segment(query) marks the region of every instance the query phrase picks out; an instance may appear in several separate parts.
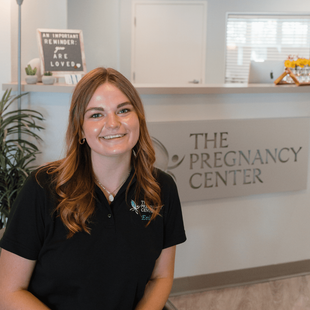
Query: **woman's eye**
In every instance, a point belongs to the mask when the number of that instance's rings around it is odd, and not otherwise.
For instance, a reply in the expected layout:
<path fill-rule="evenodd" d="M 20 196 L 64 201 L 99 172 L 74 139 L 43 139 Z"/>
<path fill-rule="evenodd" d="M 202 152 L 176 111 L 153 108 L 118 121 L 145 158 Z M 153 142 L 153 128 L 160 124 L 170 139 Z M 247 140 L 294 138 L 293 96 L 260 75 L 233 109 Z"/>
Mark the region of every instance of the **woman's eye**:
<path fill-rule="evenodd" d="M 94 113 L 96 114 L 92 114 L 91 117 L 92 118 L 97 118 L 101 116 L 101 113 Z"/>
<path fill-rule="evenodd" d="M 121 114 L 130 112 L 130 109 L 129 108 L 125 108 L 123 109 L 122 109 L 118 112 Z"/>

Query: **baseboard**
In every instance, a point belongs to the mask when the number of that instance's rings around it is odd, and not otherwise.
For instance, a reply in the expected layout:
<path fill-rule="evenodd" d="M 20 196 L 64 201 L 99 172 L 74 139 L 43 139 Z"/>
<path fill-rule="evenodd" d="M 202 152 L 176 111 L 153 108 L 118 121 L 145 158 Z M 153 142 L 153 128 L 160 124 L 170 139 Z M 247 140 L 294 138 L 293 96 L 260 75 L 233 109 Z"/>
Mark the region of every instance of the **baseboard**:
<path fill-rule="evenodd" d="M 223 289 L 223 288 L 246 285 L 277 280 L 279 279 L 310 274 L 310 260 L 303 260 L 301 261 L 293 262 L 259 267 L 223 272 L 189 277 L 177 278 L 174 281 L 170 296 L 174 296 L 195 293 L 208 290 Z"/>

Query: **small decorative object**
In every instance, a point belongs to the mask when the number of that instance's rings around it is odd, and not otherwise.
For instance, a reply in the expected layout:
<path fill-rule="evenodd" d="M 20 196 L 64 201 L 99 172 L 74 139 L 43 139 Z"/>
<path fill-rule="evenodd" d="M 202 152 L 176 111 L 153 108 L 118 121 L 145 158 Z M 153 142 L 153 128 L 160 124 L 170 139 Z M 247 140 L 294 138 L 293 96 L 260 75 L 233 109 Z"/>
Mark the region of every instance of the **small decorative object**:
<path fill-rule="evenodd" d="M 37 68 L 36 74 L 38 78 L 38 79 L 37 83 L 42 82 L 42 78 L 43 72 L 41 72 L 41 63 L 40 58 L 36 58 L 31 60 L 27 63 L 26 67 L 27 66 L 29 65 L 33 68 Z"/>
<path fill-rule="evenodd" d="M 310 73 L 309 69 L 310 63 L 310 59 L 301 58 L 298 56 L 293 55 L 289 55 L 287 60 L 284 61 L 284 64 L 285 68 L 284 73 L 280 76 L 274 81 L 275 85 L 296 84 L 294 85 L 301 86 L 310 85 Z"/>
<path fill-rule="evenodd" d="M 76 85 L 81 79 L 82 78 L 82 74 L 66 74 L 64 75 L 66 84 L 72 85 Z"/>
<path fill-rule="evenodd" d="M 36 66 L 33 70 L 30 64 L 25 68 L 25 70 L 27 75 L 25 79 L 27 84 L 36 84 L 38 79 L 37 75 L 36 74 L 37 70 Z"/>
<path fill-rule="evenodd" d="M 47 72 L 46 71 L 42 77 L 42 80 L 43 84 L 47 85 L 51 85 L 54 84 L 54 80 L 55 80 L 53 76 L 52 77 L 52 72 L 48 71 Z"/>

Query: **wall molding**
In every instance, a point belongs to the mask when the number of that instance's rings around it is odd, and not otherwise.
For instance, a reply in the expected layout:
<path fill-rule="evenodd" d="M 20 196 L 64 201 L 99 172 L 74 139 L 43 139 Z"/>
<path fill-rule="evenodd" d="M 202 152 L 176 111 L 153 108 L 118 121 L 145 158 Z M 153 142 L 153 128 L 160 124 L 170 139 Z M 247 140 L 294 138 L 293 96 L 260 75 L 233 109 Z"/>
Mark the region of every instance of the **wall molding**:
<path fill-rule="evenodd" d="M 285 278 L 305 275 L 310 273 L 310 259 L 299 261 L 251 268 L 208 274 L 189 277 L 175 278 L 170 296 L 176 296 L 186 294 L 198 293 L 203 291 L 221 289 L 231 287 L 247 285 L 277 280 Z"/>

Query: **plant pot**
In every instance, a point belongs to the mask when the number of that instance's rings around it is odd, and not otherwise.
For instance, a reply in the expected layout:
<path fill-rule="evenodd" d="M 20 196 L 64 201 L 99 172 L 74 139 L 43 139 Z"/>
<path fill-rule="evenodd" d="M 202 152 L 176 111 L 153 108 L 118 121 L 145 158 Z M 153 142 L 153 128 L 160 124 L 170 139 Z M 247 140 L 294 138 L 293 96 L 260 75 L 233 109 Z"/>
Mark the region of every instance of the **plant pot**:
<path fill-rule="evenodd" d="M 27 75 L 25 79 L 26 83 L 29 84 L 35 84 L 37 83 L 38 77 L 35 75 Z"/>
<path fill-rule="evenodd" d="M 54 84 L 55 78 L 52 76 L 42 76 L 42 80 L 43 84 L 47 85 L 51 85 Z"/>

